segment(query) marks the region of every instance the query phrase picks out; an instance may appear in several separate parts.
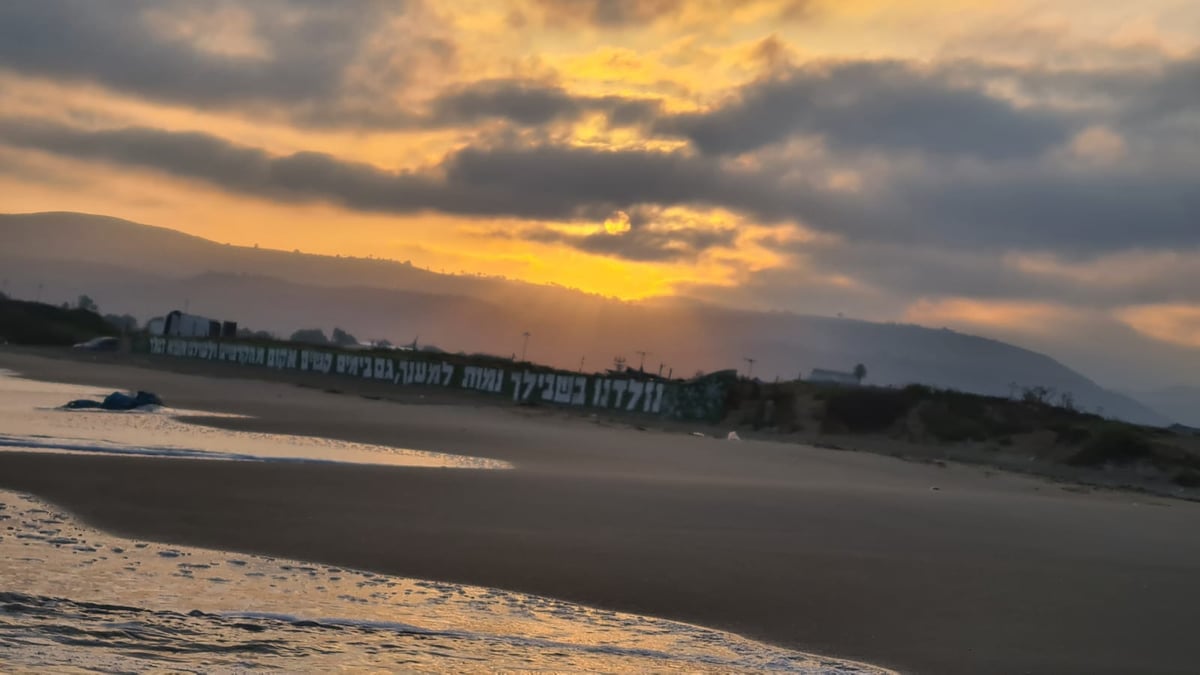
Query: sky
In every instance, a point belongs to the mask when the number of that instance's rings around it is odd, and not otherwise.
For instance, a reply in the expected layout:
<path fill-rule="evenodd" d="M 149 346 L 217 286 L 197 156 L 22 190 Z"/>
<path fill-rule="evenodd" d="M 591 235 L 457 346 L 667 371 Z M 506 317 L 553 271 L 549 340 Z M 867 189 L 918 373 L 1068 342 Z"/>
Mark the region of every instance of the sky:
<path fill-rule="evenodd" d="M 407 260 L 434 270 L 499 275 L 630 299 L 678 295 L 737 306 L 953 327 L 1040 348 L 1111 377 L 1200 380 L 1200 7 L 1194 0 L 970 0 L 962 2 L 851 0 L 639 0 L 401 1 L 41 0 L 0 5 L 0 211 L 74 210 L 116 216 L 241 245 Z"/>

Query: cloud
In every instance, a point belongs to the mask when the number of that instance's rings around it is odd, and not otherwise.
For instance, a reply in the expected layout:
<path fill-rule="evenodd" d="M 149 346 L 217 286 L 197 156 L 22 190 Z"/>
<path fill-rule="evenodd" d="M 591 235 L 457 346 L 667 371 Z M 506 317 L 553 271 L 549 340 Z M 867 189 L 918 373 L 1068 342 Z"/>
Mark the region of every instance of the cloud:
<path fill-rule="evenodd" d="M 891 188 L 901 196 L 877 216 L 888 218 L 899 232 L 909 235 L 922 232 L 923 238 L 960 246 L 984 246 L 992 248 L 1051 249 L 1064 254 L 1081 255 L 1136 246 L 1151 248 L 1200 245 L 1200 232 L 1192 215 L 1200 208 L 1200 191 L 1195 190 L 1195 177 L 1172 167 L 1139 166 L 1132 164 L 1099 171 L 1071 170 L 1065 167 L 1039 165 L 1011 171 L 988 171 L 947 176 L 916 175 L 902 179 Z"/>
<path fill-rule="evenodd" d="M 36 149 L 66 156 L 161 171 L 180 177 L 204 181 L 234 192 L 290 201 L 323 200 L 360 210 L 405 213 L 427 210 L 476 215 L 504 215 L 529 218 L 590 219 L 641 204 L 718 203 L 731 200 L 747 202 L 766 195 L 752 175 L 739 176 L 722 170 L 715 162 L 682 154 L 635 150 L 613 151 L 550 145 L 527 147 L 467 148 L 448 155 L 440 165 L 425 170 L 393 172 L 319 153 L 303 152 L 279 156 L 202 133 L 173 132 L 141 127 L 90 130 L 30 120 L 4 120 L 0 122 L 0 140 L 12 146 Z"/>
<path fill-rule="evenodd" d="M 1200 304 L 1159 303 L 1127 307 L 1116 313 L 1119 319 L 1138 332 L 1160 341 L 1194 349 L 1200 349 Z"/>
<path fill-rule="evenodd" d="M 432 102 L 425 124 L 431 126 L 465 125 L 483 120 L 496 118 L 527 126 L 539 126 L 562 120 L 573 120 L 592 112 L 604 114 L 613 126 L 628 126 L 654 118 L 660 103 L 650 99 L 637 99 L 614 96 L 597 97 L 572 95 L 560 86 L 518 79 L 500 79 L 473 82 L 441 93 Z"/>
<path fill-rule="evenodd" d="M 1019 109 L 1014 103 L 985 92 L 978 84 L 962 84 L 935 69 L 920 69 L 910 63 L 897 61 L 859 61 L 805 66 L 746 85 L 722 103 L 709 110 L 663 118 L 654 125 L 658 132 L 685 136 L 703 152 L 714 154 L 739 154 L 768 146 L 798 135 L 817 135 L 836 150 L 874 149 L 920 151 L 938 155 L 969 156 L 997 159 L 1034 156 L 1065 140 L 1073 127 L 1070 119 L 1047 109 Z"/>
<path fill-rule="evenodd" d="M 605 217 L 602 222 L 583 231 L 578 226 L 568 229 L 540 225 L 500 232 L 493 232 L 492 235 L 538 242 L 563 244 L 584 252 L 639 262 L 665 262 L 694 261 L 702 254 L 715 249 L 734 249 L 739 233 L 738 227 L 725 223 L 715 223 L 701 215 L 679 209 L 663 209 L 655 207 L 639 207 L 628 211 L 618 210 Z"/>
<path fill-rule="evenodd" d="M 110 5 L 80 0 L 41 0 L 31 3 L 0 3 L 0 67 L 28 76 L 93 83 L 134 96 L 207 108 L 242 108 L 265 104 L 294 107 L 298 116 L 325 122 L 341 110 L 352 120 L 402 88 L 413 74 L 451 59 L 455 47 L 431 28 L 417 32 L 397 21 L 398 17 L 426 20 L 416 1 L 350 0 L 333 4 L 303 0 L 266 0 L 241 4 L 226 0 L 172 1 L 131 0 Z M 390 40 L 376 39 L 381 31 L 395 33 Z"/>
<path fill-rule="evenodd" d="M 536 0 L 533 4 L 552 23 L 567 24 L 586 23 L 608 28 L 617 28 L 642 23 L 677 14 L 684 5 L 683 0 L 579 0 L 575 1 L 549 0 Z"/>
<path fill-rule="evenodd" d="M 719 229 L 683 228 L 661 229 L 644 226 L 617 232 L 602 230 L 585 234 L 573 233 L 551 228 L 531 228 L 517 232 L 512 236 L 531 241 L 564 244 L 584 252 L 640 262 L 663 262 L 694 259 L 702 252 L 715 248 L 732 246 L 737 234 L 733 228 Z"/>
<path fill-rule="evenodd" d="M 965 297 L 949 297 L 936 299 L 921 299 L 908 307 L 903 316 L 903 320 L 921 325 L 965 325 L 977 328 L 1039 334 L 1055 334 L 1069 331 L 1070 325 L 1081 320 L 1078 311 L 1068 306 L 1042 301 L 982 300 Z"/>
<path fill-rule="evenodd" d="M 1150 248 L 1200 247 L 1200 234 L 1192 216 L 1200 210 L 1200 195 L 1190 174 L 1165 168 L 1126 166 L 1099 171 L 1073 171 L 1063 167 L 1036 165 L 1007 170 L 954 171 L 953 167 L 918 165 L 915 170 L 897 173 L 884 188 L 851 192 L 827 189 L 820 177 L 778 172 L 774 166 L 746 166 L 684 151 L 612 150 L 553 144 L 465 147 L 446 156 L 439 165 L 419 170 L 393 172 L 324 154 L 301 152 L 281 157 L 202 133 L 171 132 L 140 127 L 94 130 L 26 120 L 2 120 L 0 138 L 6 144 L 80 158 L 158 170 L 219 185 L 228 190 L 272 199 L 328 201 L 358 210 L 406 213 L 423 210 L 536 219 L 601 220 L 613 212 L 645 206 L 719 207 L 738 212 L 765 224 L 795 222 L 856 241 L 982 251 L 1050 250 L 1075 257 L 1138 246 Z"/>
<path fill-rule="evenodd" d="M 808 16 L 812 4 L 810 0 L 538 0 L 530 2 L 530 11 L 548 24 L 564 27 L 577 27 L 588 26 L 603 29 L 628 29 L 665 20 L 695 22 L 700 16 L 710 20 L 728 20 L 740 11 L 756 18 L 768 18 L 774 21 L 793 20 Z"/>

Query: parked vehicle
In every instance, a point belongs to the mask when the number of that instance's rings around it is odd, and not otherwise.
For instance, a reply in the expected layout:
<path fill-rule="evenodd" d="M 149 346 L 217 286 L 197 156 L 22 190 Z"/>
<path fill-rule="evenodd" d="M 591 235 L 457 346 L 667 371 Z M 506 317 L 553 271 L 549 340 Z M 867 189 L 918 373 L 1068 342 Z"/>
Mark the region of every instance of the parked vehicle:
<path fill-rule="evenodd" d="M 120 346 L 120 340 L 115 337 L 99 337 L 74 345 L 74 349 L 90 351 L 109 352 L 114 352 L 119 350 Z"/>

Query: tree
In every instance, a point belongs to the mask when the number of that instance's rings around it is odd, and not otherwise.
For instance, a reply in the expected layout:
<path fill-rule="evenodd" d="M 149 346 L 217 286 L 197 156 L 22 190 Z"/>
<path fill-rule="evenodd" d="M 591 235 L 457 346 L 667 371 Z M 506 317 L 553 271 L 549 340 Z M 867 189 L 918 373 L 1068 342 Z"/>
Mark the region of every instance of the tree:
<path fill-rule="evenodd" d="M 291 335 L 290 340 L 295 342 L 318 345 L 329 345 L 329 340 L 321 329 L 316 328 L 312 329 L 301 329 L 296 331 Z"/>
<path fill-rule="evenodd" d="M 332 334 L 332 341 L 335 345 L 344 347 L 349 346 L 353 346 L 358 344 L 357 338 L 345 331 L 339 327 L 334 327 Z"/>
<path fill-rule="evenodd" d="M 139 327 L 138 321 L 134 316 L 127 314 L 121 315 L 109 314 L 104 316 L 104 319 L 123 333 L 134 333 L 138 331 Z"/>
<path fill-rule="evenodd" d="M 864 380 L 866 376 L 868 371 L 864 364 L 860 363 L 855 366 L 853 370 L 853 374 L 860 384 Z"/>
<path fill-rule="evenodd" d="M 1046 405 L 1053 397 L 1055 390 L 1049 387 L 1039 385 L 1025 388 L 1022 395 L 1022 399 L 1025 403 L 1042 405 Z"/>
<path fill-rule="evenodd" d="M 244 339 L 269 340 L 276 340 L 275 336 L 271 333 L 267 331 L 255 331 L 244 327 L 238 328 L 237 337 Z"/>
<path fill-rule="evenodd" d="M 1072 392 L 1065 391 L 1060 394 L 1059 401 L 1059 407 L 1071 411 L 1076 411 L 1075 399 Z"/>
<path fill-rule="evenodd" d="M 78 297 L 77 304 L 78 309 L 93 312 L 98 312 L 98 306 L 90 296 L 83 294 Z"/>

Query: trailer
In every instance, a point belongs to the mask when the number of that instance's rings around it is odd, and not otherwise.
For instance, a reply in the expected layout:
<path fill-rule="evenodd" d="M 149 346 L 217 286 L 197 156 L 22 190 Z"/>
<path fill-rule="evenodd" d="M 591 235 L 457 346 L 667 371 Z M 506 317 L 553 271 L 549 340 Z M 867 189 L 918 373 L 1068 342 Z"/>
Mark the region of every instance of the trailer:
<path fill-rule="evenodd" d="M 162 335 L 176 337 L 200 337 L 219 338 L 222 334 L 222 326 L 221 322 L 195 315 L 186 314 L 177 310 L 169 313 L 165 318 Z"/>

